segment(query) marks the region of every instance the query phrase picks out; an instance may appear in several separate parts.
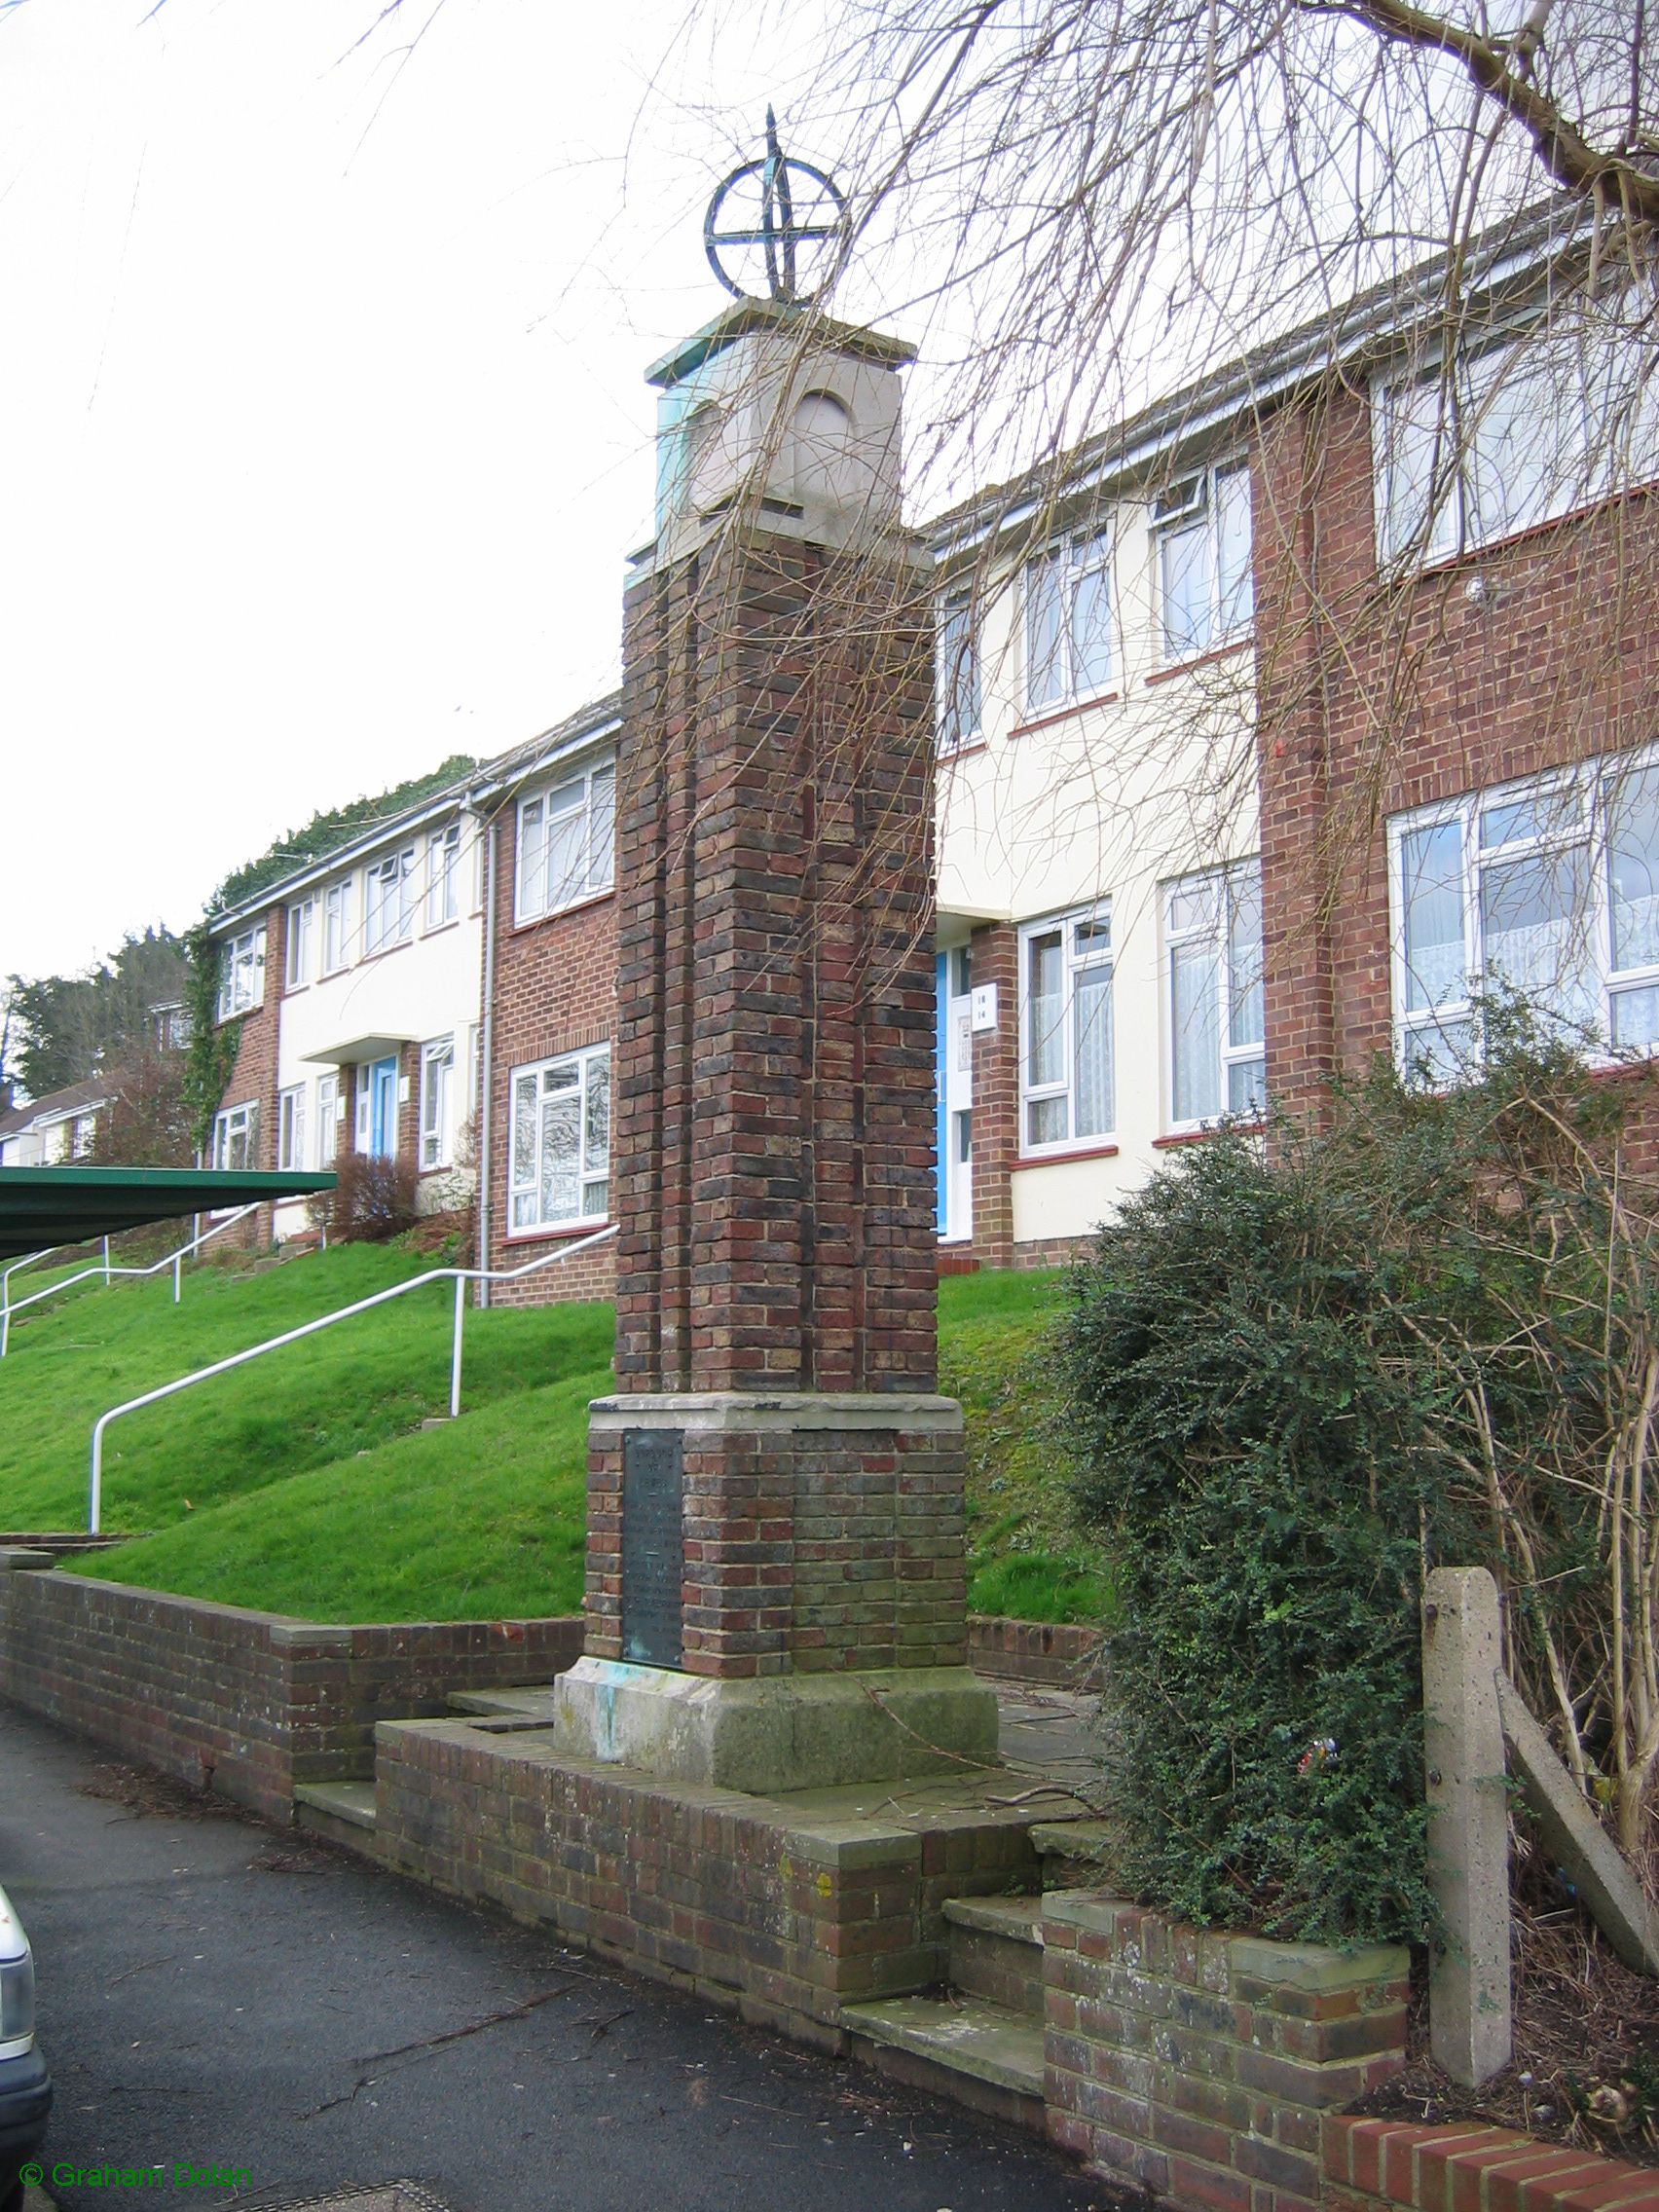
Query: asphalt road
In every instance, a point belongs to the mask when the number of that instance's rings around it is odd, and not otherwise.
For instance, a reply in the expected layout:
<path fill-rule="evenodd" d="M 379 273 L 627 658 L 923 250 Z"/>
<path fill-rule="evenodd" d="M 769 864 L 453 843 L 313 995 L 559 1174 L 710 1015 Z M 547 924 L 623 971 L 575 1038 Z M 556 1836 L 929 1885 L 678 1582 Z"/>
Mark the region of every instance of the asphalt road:
<path fill-rule="evenodd" d="M 57 2086 L 46 2156 L 49 2189 L 66 2212 L 150 2203 L 270 2205 L 408 2176 L 456 2212 L 1076 2212 L 1112 2203 L 1111 2193 L 1027 2136 L 738 2025 L 702 2005 L 562 1949 L 552 1937 L 469 1910 L 326 1848 L 240 1816 L 200 1815 L 182 1791 L 143 1787 L 96 1751 L 0 1706 L 0 1872 L 36 1948 L 41 2036 Z M 64 2173 L 107 2163 L 241 2169 L 237 2184 L 135 2189 L 65 2182 Z"/>

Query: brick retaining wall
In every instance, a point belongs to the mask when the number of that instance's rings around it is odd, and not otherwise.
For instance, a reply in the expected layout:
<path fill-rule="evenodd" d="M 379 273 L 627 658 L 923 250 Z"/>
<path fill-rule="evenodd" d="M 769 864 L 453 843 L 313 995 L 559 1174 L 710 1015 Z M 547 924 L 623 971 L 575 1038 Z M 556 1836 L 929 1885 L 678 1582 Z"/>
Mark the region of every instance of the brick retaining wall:
<path fill-rule="evenodd" d="M 373 1733 L 379 1719 L 442 1714 L 452 1691 L 544 1682 L 580 1655 L 580 1619 L 350 1626 L 318 1624 L 42 1569 L 15 1571 L 0 1551 L 0 1696 L 193 1787 L 208 1787 L 270 1817 L 287 1819 L 296 1783 L 367 1777 L 373 1770 Z"/>
<path fill-rule="evenodd" d="M 1068 1688 L 1094 1687 L 1104 1638 L 1100 1630 L 1081 1625 L 1031 1623 L 999 1616 L 969 1615 L 967 1662 L 981 1677 Z"/>
<path fill-rule="evenodd" d="M 1659 2212 L 1659 2172 L 1478 2122 L 1425 2126 L 1391 2120 L 1330 2117 L 1322 2124 L 1325 2212 L 1385 2212 L 1388 2206 L 1409 2207 L 1411 2212 Z"/>
<path fill-rule="evenodd" d="M 47 1532 L 16 1532 L 0 1534 L 0 1551 L 20 1548 L 49 1552 L 55 1558 L 68 1557 L 109 1549 L 124 1541 L 134 1540 L 129 1535 L 98 1535 L 51 1531 Z"/>
<path fill-rule="evenodd" d="M 1351 1953 L 1186 1928 L 1123 1900 L 1061 1891 L 1045 1899 L 1046 2089 L 1049 2137 L 1102 2172 L 1198 2212 L 1297 2212 L 1321 2205 L 1321 2119 L 1377 2087 L 1405 2063 L 1408 1954 L 1402 1946 L 1379 1946 Z"/>

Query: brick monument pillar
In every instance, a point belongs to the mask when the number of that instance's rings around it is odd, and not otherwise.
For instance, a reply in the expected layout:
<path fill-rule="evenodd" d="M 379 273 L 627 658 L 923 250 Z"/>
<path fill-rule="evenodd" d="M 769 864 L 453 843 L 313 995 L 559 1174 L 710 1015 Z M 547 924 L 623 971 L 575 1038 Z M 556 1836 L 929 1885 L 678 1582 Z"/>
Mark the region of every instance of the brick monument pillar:
<path fill-rule="evenodd" d="M 617 1395 L 591 1408 L 585 1657 L 557 1686 L 560 1747 L 679 1780 L 758 1791 L 880 1780 L 995 1760 L 996 1699 L 965 1667 L 964 1464 L 960 1407 L 936 1395 L 931 593 L 927 564 L 899 521 L 899 374 L 911 349 L 802 311 L 743 302 L 649 372 L 661 391 L 657 534 L 626 594 L 617 830 L 619 958 L 611 1160 L 618 1223 Z"/>

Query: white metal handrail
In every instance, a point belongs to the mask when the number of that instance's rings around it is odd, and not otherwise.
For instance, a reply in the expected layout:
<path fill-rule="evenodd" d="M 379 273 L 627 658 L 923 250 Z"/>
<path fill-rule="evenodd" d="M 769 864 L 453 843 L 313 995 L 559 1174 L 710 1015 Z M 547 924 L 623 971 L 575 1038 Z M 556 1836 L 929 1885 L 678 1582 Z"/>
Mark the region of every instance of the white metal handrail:
<path fill-rule="evenodd" d="M 469 1282 L 514 1280 L 568 1259 L 617 1234 L 614 1222 L 604 1229 L 513 1270 L 498 1271 L 445 1268 L 424 1272 L 194 1372 L 106 1411 L 94 1424 L 92 1441 L 89 1533 L 100 1533 L 103 1437 L 109 1423 L 116 1418 L 166 1398 L 314 1333 L 439 1280 L 453 1280 L 456 1286 L 451 1365 L 450 1417 L 460 1416 L 465 1285 Z"/>
<path fill-rule="evenodd" d="M 17 1259 L 0 1272 L 0 1322 L 9 1313 L 11 1305 L 10 1286 L 13 1275 L 52 1256 L 60 1247 L 47 1247 Z"/>
<path fill-rule="evenodd" d="M 114 1276 L 147 1277 L 170 1267 L 173 1273 L 173 1305 L 181 1302 L 183 1258 L 258 1209 L 255 1202 L 237 1209 L 176 1250 L 145 1267 L 124 1267 L 110 1263 L 107 1237 L 103 1239 L 102 1262 L 65 1277 L 13 1303 L 8 1300 L 0 1305 L 0 1359 L 8 1352 L 11 1315 L 81 1282 L 100 1275 L 107 1288 Z"/>

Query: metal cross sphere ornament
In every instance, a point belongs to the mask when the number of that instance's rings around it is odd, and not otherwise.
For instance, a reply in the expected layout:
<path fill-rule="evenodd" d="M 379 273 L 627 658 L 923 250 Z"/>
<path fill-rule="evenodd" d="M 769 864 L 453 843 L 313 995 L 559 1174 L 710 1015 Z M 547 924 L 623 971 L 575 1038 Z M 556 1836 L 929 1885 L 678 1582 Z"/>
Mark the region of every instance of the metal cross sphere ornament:
<path fill-rule="evenodd" d="M 738 298 L 767 297 L 782 305 L 802 306 L 818 296 L 839 272 L 851 240 L 847 203 L 832 179 L 812 165 L 782 154 L 772 109 L 767 108 L 765 156 L 730 173 L 713 195 L 704 223 L 705 247 L 711 268 L 723 286 Z M 758 263 L 764 274 L 764 294 L 742 281 L 726 266 L 721 252 L 741 250 L 749 257 L 739 265 L 747 275 Z"/>

